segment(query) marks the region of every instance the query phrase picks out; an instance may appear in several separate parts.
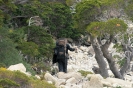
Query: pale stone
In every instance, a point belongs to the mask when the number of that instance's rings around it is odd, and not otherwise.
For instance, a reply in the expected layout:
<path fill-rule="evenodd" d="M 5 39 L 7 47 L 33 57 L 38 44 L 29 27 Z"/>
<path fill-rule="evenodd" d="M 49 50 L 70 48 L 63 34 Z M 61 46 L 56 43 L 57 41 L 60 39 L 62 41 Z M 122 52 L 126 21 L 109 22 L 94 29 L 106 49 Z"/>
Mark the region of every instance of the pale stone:
<path fill-rule="evenodd" d="M 74 84 L 78 82 L 74 77 L 73 77 L 69 79 L 65 82 L 68 83 Z"/>
<path fill-rule="evenodd" d="M 70 73 L 59 72 L 58 74 L 57 72 L 57 77 L 60 79 L 68 79 L 72 77 L 76 77 L 74 78 L 78 80 L 82 78 L 81 74 L 77 72 L 68 72 Z"/>
<path fill-rule="evenodd" d="M 102 80 L 104 78 L 99 74 L 87 74 L 86 78 L 91 79 L 92 76 L 96 76 L 98 79 Z"/>
<path fill-rule="evenodd" d="M 22 72 L 26 72 L 26 70 L 25 66 L 21 63 L 17 64 L 9 66 L 8 70 L 9 70 L 13 71 L 18 70 Z"/>
<path fill-rule="evenodd" d="M 59 85 L 61 86 L 57 87 L 58 88 L 66 88 L 65 85 Z"/>
<path fill-rule="evenodd" d="M 71 88 L 82 88 L 82 85 L 75 85 L 77 84 L 73 85 L 72 84 Z"/>
<path fill-rule="evenodd" d="M 89 87 L 87 88 L 103 88 L 103 86 L 100 80 L 102 79 L 98 76 L 93 75 L 90 80 L 89 85 Z"/>
<path fill-rule="evenodd" d="M 89 81 L 84 81 L 82 84 L 82 88 L 89 88 Z"/>
<path fill-rule="evenodd" d="M 80 46 L 80 49 L 84 51 L 86 50 L 86 47 L 82 46 Z"/>
<path fill-rule="evenodd" d="M 46 81 L 50 84 L 52 84 L 52 81 Z"/>
<path fill-rule="evenodd" d="M 110 77 L 114 77 L 114 75 L 111 70 L 108 70 L 108 73 Z"/>
<path fill-rule="evenodd" d="M 46 73 L 44 76 L 46 81 L 52 81 L 52 83 L 56 83 L 56 78 L 53 77 L 50 73 Z"/>
<path fill-rule="evenodd" d="M 112 87 L 112 84 L 111 83 L 107 81 L 102 81 L 101 79 L 101 84 L 102 82 L 103 86 Z"/>
<path fill-rule="evenodd" d="M 65 85 L 66 84 L 66 80 L 64 79 L 58 79 L 55 84 L 56 87 L 59 87 L 61 85 Z"/>
<path fill-rule="evenodd" d="M 110 85 L 114 85 L 115 87 L 115 85 L 127 88 L 132 88 L 133 87 L 131 82 L 128 82 L 121 79 L 113 78 L 107 78 L 103 80 L 106 81 L 110 83 L 112 84 Z"/>

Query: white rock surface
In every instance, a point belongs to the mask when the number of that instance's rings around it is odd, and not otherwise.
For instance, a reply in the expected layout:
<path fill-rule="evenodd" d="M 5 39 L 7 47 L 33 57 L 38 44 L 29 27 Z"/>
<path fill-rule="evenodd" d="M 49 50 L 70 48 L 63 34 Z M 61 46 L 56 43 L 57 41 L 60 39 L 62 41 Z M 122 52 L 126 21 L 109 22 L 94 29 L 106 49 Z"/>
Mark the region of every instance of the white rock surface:
<path fill-rule="evenodd" d="M 13 70 L 18 70 L 22 72 L 26 72 L 26 70 L 25 66 L 21 63 L 17 64 L 9 66 L 8 70 L 15 71 Z"/>

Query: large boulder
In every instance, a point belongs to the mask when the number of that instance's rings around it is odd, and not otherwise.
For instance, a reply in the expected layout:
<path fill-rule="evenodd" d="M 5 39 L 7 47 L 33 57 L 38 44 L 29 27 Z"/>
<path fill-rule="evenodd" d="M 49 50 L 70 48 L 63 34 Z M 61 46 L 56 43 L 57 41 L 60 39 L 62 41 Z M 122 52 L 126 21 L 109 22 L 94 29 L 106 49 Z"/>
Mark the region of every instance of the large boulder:
<path fill-rule="evenodd" d="M 104 83 L 108 83 L 110 85 L 106 85 L 109 86 L 116 87 L 120 86 L 122 88 L 133 88 L 132 83 L 131 82 L 120 79 L 114 78 L 105 78 L 107 79 L 103 79 L 102 81 L 103 85 Z"/>
<path fill-rule="evenodd" d="M 99 75 L 87 75 L 87 77 L 90 77 L 90 81 L 87 81 L 83 83 L 83 88 L 103 88 L 103 83 L 102 85 L 101 79 L 104 79 Z"/>
<path fill-rule="evenodd" d="M 68 72 L 70 73 L 59 72 L 58 74 L 57 72 L 57 77 L 60 79 L 69 79 L 73 77 L 77 80 L 83 79 L 82 78 L 82 77 L 80 73 L 78 72 Z"/>
<path fill-rule="evenodd" d="M 57 79 L 50 74 L 51 73 L 46 73 L 44 76 L 45 80 L 47 81 L 51 81 L 52 83 L 56 83 Z"/>
<path fill-rule="evenodd" d="M 26 72 L 26 68 L 22 63 L 18 63 L 20 64 L 17 64 L 9 66 L 8 70 L 9 70 L 13 71 L 18 70 L 22 72 Z"/>
<path fill-rule="evenodd" d="M 20 64 L 17 64 L 9 66 L 9 68 L 7 68 L 8 70 L 15 71 L 19 71 L 27 75 L 27 76 L 31 76 L 31 73 L 27 72 L 26 73 L 26 68 L 22 63 L 18 63 Z"/>

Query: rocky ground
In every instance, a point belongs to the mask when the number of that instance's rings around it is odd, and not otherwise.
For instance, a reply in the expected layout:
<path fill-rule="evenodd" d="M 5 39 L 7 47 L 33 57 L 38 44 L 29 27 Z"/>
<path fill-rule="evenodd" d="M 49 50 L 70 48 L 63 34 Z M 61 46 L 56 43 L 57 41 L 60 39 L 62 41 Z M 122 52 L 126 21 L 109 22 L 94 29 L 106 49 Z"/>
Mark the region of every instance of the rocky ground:
<path fill-rule="evenodd" d="M 56 69 L 55 72 L 55 74 L 53 75 L 48 72 L 44 75 L 45 80 L 50 83 L 55 84 L 56 87 L 59 88 L 133 88 L 133 72 L 129 72 L 129 73 L 125 75 L 125 80 L 121 80 L 121 79 L 114 78 L 114 76 L 109 68 L 108 69 L 108 70 L 110 77 L 106 78 L 104 78 L 99 74 L 95 74 L 93 70 L 91 69 L 95 66 L 96 67 L 98 67 L 98 65 L 95 59 L 95 54 L 91 46 L 89 47 L 82 46 L 77 48 L 79 49 L 75 52 L 70 52 L 69 50 L 70 59 L 68 61 L 68 73 L 58 72 L 57 64 L 56 64 L 50 67 L 54 68 L 52 69 Z M 10 70 L 19 70 L 24 73 L 30 76 L 30 74 L 26 72 L 26 69 L 22 63 L 18 63 L 20 64 L 12 65 L 7 69 Z M 87 71 L 91 72 L 93 74 L 89 74 L 85 76 L 84 76 L 79 72 L 80 70 Z M 37 76 L 35 77 L 39 78 L 41 77 Z M 111 47 L 108 49 L 112 50 Z"/>
<path fill-rule="evenodd" d="M 59 88 L 133 88 L 133 73 L 131 72 L 128 73 L 131 75 L 125 75 L 125 80 L 121 80 L 121 79 L 114 78 L 114 76 L 109 68 L 108 69 L 110 70 L 108 70 L 110 77 L 106 78 L 107 79 L 103 78 L 100 74 L 95 74 L 93 70 L 91 69 L 95 66 L 96 67 L 98 67 L 98 65 L 95 59 L 95 54 L 92 47 L 91 46 L 89 47 L 82 46 L 77 48 L 79 49 L 75 52 L 73 52 L 69 51 L 70 59 L 68 61 L 68 73 L 65 73 L 56 71 L 56 73 L 55 75 L 51 75 L 50 73 L 45 74 L 45 78 L 47 81 L 51 83 L 55 83 L 56 87 Z M 83 76 L 77 71 L 81 71 L 80 70 L 92 72 L 94 74 L 88 74 L 87 76 Z M 56 64 L 52 67 L 55 69 L 57 69 L 57 65 Z M 111 46 L 110 49 L 111 51 Z"/>

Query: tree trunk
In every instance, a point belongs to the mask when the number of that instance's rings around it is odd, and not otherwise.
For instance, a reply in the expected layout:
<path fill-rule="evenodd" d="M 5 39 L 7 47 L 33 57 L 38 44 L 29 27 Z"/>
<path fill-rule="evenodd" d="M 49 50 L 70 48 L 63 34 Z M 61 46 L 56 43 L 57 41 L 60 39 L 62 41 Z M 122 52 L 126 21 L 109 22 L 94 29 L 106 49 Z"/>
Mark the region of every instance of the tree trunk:
<path fill-rule="evenodd" d="M 127 70 L 131 69 L 132 72 L 132 67 L 130 67 L 130 63 L 132 59 L 133 55 L 132 52 L 133 52 L 132 48 L 125 44 L 121 45 L 123 46 L 123 51 L 125 52 L 126 60 L 124 64 L 120 70 L 120 72 L 122 75 L 123 77 L 124 75 L 127 71 Z"/>
<path fill-rule="evenodd" d="M 115 77 L 118 78 L 123 79 L 123 77 L 117 68 L 113 57 L 112 56 L 109 52 L 108 50 L 110 43 L 108 43 L 106 42 L 102 47 L 101 45 L 101 49 L 103 53 L 103 55 L 107 60 L 109 64 L 109 66 Z"/>
<path fill-rule="evenodd" d="M 102 52 L 98 43 L 99 42 L 96 42 L 97 39 L 92 37 L 92 35 L 90 38 L 93 48 L 95 52 L 95 57 L 100 69 L 98 70 L 100 70 L 100 74 L 104 77 L 109 77 L 109 75 L 107 69 L 107 65 L 104 59 Z"/>
<path fill-rule="evenodd" d="M 130 67 L 130 58 L 126 58 L 126 60 L 124 64 L 120 70 L 121 75 L 124 77 L 124 75 L 126 72 Z"/>

